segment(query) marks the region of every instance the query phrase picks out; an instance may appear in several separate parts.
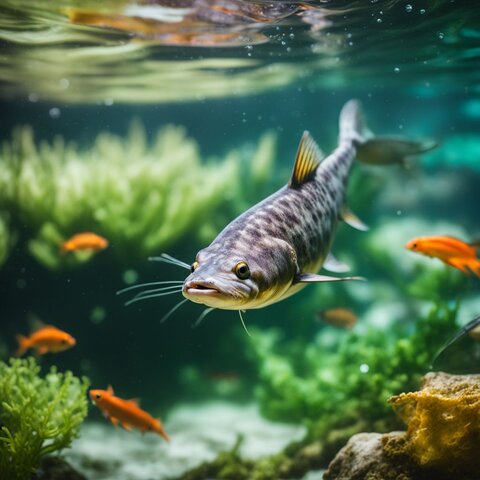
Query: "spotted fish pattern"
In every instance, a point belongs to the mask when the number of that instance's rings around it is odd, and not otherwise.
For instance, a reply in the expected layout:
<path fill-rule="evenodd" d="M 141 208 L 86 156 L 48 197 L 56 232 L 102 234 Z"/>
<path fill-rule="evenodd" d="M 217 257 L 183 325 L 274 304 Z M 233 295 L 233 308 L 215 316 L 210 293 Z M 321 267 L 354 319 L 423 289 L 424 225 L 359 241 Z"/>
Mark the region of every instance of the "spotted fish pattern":
<path fill-rule="evenodd" d="M 350 170 L 358 150 L 365 144 L 363 123 L 359 102 L 352 100 L 343 107 L 340 117 L 340 133 L 337 147 L 326 159 L 308 132 L 304 133 L 299 146 L 292 176 L 288 184 L 242 214 L 225 227 L 210 245 L 199 252 L 192 267 L 192 272 L 185 281 L 183 289 L 184 296 L 195 302 L 218 308 L 243 310 L 263 307 L 283 299 L 297 292 L 308 282 L 357 279 L 353 277 L 336 278 L 316 275 L 324 262 L 330 249 L 337 224 L 345 203 L 345 191 Z"/>

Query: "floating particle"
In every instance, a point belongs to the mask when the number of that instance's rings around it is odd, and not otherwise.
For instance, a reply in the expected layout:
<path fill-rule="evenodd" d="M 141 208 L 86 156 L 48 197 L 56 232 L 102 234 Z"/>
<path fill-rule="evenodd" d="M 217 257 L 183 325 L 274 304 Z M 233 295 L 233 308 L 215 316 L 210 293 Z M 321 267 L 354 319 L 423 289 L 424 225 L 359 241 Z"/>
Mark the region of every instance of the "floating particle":
<path fill-rule="evenodd" d="M 106 312 L 105 308 L 100 306 L 97 306 L 91 311 L 90 316 L 90 321 L 94 324 L 99 324 L 103 322 L 106 316 Z"/>
<path fill-rule="evenodd" d="M 420 14 L 422 14 L 422 15 L 426 13 L 426 10 L 424 9 L 420 9 Z"/>
<path fill-rule="evenodd" d="M 361 373 L 367 373 L 369 370 L 369 365 L 364 363 L 360 365 L 359 369 Z"/>
<path fill-rule="evenodd" d="M 49 110 L 49 115 L 52 119 L 56 119 L 60 117 L 61 113 L 60 109 L 56 107 L 54 107 Z"/>
<path fill-rule="evenodd" d="M 438 38 L 441 40 L 443 40 L 445 35 L 443 32 L 439 32 L 438 34 Z"/>
<path fill-rule="evenodd" d="M 408 13 L 412 12 L 413 8 L 411 4 L 407 4 L 405 7 L 405 11 Z"/>
<path fill-rule="evenodd" d="M 123 273 L 122 278 L 123 282 L 128 285 L 131 285 L 138 281 L 138 274 L 135 270 L 131 269 L 130 269 L 128 270 L 127 270 Z"/>
<path fill-rule="evenodd" d="M 395 73 L 399 73 L 400 72 L 400 68 L 398 67 L 394 67 L 394 71 Z"/>

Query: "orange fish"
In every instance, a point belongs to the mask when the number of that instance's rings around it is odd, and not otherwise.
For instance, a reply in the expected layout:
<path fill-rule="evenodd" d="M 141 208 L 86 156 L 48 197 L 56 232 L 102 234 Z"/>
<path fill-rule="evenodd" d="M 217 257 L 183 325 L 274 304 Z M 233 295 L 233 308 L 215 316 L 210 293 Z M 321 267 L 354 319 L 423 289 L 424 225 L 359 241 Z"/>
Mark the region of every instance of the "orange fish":
<path fill-rule="evenodd" d="M 165 440 L 169 441 L 169 437 L 164 429 L 161 420 L 154 418 L 148 413 L 140 408 L 137 400 L 133 399 L 129 400 L 125 400 L 115 396 L 112 386 L 108 386 L 108 390 L 90 390 L 89 394 L 90 398 L 100 409 L 105 417 L 109 419 L 115 426 L 120 423 L 123 428 L 130 431 L 134 426 L 143 432 L 150 431 L 157 433 L 162 436 Z"/>
<path fill-rule="evenodd" d="M 84 250 L 97 251 L 102 250 L 108 247 L 108 241 L 104 238 L 94 233 L 86 232 L 73 235 L 73 236 L 61 244 L 60 250 L 65 253 L 70 252 Z"/>
<path fill-rule="evenodd" d="M 22 335 L 17 335 L 19 347 L 16 353 L 17 356 L 22 356 L 28 349 L 32 348 L 37 350 L 38 354 L 42 355 L 48 353 L 55 353 L 66 350 L 72 347 L 76 344 L 76 340 L 69 334 L 53 326 L 45 325 L 40 328 L 33 333 L 28 338 Z"/>
<path fill-rule="evenodd" d="M 416 238 L 408 242 L 405 247 L 410 250 L 432 257 L 437 258 L 449 265 L 460 270 L 466 274 L 472 273 L 480 277 L 480 260 L 476 255 L 476 251 L 479 245 L 479 242 L 469 244 L 459 239 L 448 236 L 432 236 L 430 237 L 422 237 Z"/>
<path fill-rule="evenodd" d="M 317 313 L 317 319 L 325 322 L 332 326 L 336 327 L 349 329 L 353 328 L 357 321 L 357 317 L 355 313 L 351 310 L 343 308 L 334 308 L 326 310 Z"/>

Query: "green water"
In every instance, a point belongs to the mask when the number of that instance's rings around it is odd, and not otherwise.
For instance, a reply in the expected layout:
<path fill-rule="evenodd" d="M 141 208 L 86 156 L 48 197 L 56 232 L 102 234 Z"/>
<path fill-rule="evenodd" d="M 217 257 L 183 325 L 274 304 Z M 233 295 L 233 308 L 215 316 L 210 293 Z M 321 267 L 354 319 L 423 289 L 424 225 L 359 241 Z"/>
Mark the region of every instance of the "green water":
<path fill-rule="evenodd" d="M 447 1 L 193 2 L 130 3 L 1 1 L 0 6 L 0 283 L 0 356 L 5 360 L 16 351 L 15 334 L 29 334 L 33 316 L 73 334 L 78 344 L 66 352 L 42 356 L 41 364 L 88 376 L 94 389 L 112 385 L 121 398 L 142 397 L 142 407 L 167 421 L 178 406 L 194 404 L 189 415 L 216 415 L 204 406 L 219 400 L 239 405 L 257 404 L 265 418 L 308 427 L 312 438 L 326 438 L 328 430 L 365 421 L 365 428 L 385 430 L 402 426 L 385 402 L 389 396 L 417 386 L 437 350 L 458 329 L 480 313 L 479 279 L 404 249 L 406 241 L 421 235 L 452 235 L 469 242 L 480 239 L 480 129 L 480 15 L 475 1 Z M 252 338 L 247 336 L 235 312 L 214 310 L 197 328 L 192 328 L 203 307 L 187 302 L 161 324 L 160 319 L 183 298 L 177 293 L 124 305 L 136 293 L 117 295 L 118 290 L 137 283 L 185 279 L 187 270 L 147 259 L 165 252 L 189 264 L 231 219 L 287 182 L 302 132 L 308 130 L 327 154 L 336 146 L 339 110 L 350 97 L 359 99 L 372 132 L 438 142 L 438 148 L 408 165 L 379 168 L 354 167 L 347 195 L 349 206 L 370 226 L 369 232 L 358 232 L 340 223 L 333 248 L 336 256 L 369 281 L 364 284 L 310 286 L 288 300 L 264 309 L 247 312 L 244 317 Z M 109 239 L 109 247 L 87 259 L 59 253 L 59 244 L 74 233 L 91 230 Z M 438 369 L 478 374 L 478 343 L 466 336 Z M 354 309 L 358 319 L 352 333 L 316 321 L 318 311 L 339 307 Z M 87 425 L 105 421 L 92 405 Z M 405 361 L 396 342 L 406 340 L 410 357 Z M 117 474 L 117 478 L 146 480 L 142 473 Z M 137 449 L 149 451 L 160 443 L 149 440 Z M 115 478 L 111 465 L 98 478 Z M 168 464 L 170 451 L 165 445 L 161 460 Z M 326 468 L 334 450 L 316 466 Z M 97 435 L 108 440 L 108 428 Z M 431 323 L 424 319 L 434 306 Z"/>

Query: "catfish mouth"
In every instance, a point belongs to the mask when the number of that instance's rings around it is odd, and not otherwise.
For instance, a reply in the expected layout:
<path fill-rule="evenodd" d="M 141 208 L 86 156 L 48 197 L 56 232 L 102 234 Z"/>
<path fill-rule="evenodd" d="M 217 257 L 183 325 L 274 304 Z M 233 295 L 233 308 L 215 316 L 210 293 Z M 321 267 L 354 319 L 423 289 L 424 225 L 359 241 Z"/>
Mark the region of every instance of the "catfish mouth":
<path fill-rule="evenodd" d="M 183 292 L 184 296 L 189 297 L 215 297 L 221 294 L 219 290 L 213 286 L 213 284 L 209 282 L 198 282 L 190 281 L 184 285 Z"/>

